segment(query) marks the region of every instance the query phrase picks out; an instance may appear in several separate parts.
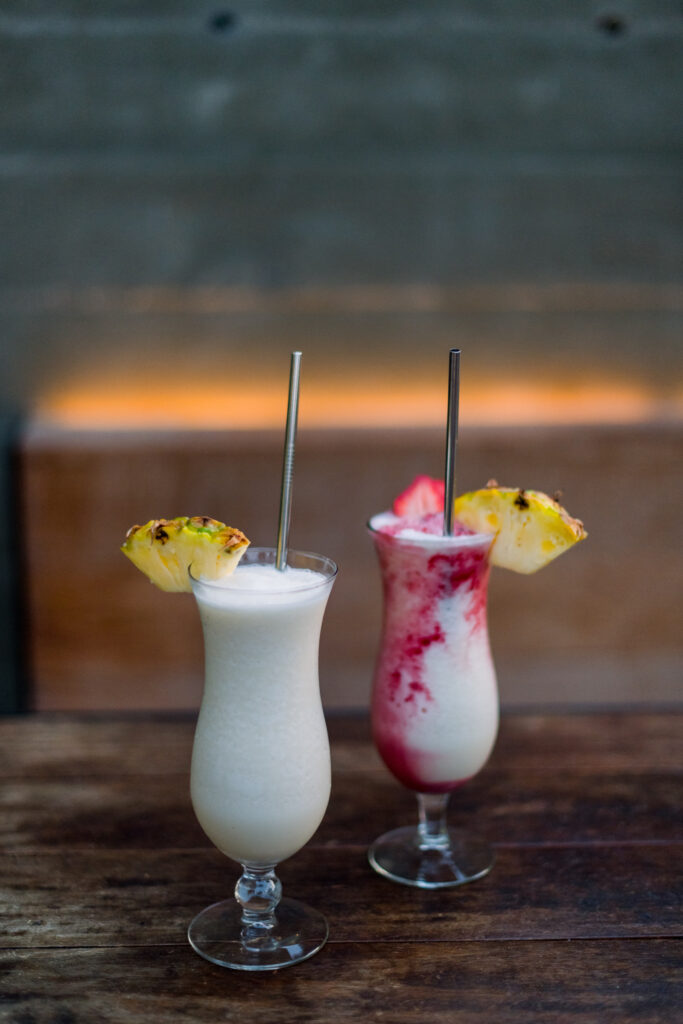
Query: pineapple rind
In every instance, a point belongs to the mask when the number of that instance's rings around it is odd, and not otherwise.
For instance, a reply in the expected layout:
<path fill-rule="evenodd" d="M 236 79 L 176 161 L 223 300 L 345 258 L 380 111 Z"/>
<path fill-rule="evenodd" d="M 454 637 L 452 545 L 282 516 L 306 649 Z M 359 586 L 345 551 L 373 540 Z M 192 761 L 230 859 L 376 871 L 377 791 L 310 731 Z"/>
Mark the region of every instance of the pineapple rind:
<path fill-rule="evenodd" d="M 478 532 L 497 533 L 491 548 L 491 564 L 525 574 L 536 572 L 587 535 L 580 520 L 574 518 L 554 499 L 540 491 L 491 486 L 484 489 L 459 496 L 454 503 L 455 517 L 466 526 Z"/>
<path fill-rule="evenodd" d="M 215 580 L 229 574 L 234 570 L 249 542 L 242 532 L 208 517 L 177 517 L 171 520 L 163 519 L 151 520 L 142 527 L 134 527 L 129 530 L 121 550 L 156 586 L 167 592 L 191 592 L 190 569 L 195 577 Z"/>

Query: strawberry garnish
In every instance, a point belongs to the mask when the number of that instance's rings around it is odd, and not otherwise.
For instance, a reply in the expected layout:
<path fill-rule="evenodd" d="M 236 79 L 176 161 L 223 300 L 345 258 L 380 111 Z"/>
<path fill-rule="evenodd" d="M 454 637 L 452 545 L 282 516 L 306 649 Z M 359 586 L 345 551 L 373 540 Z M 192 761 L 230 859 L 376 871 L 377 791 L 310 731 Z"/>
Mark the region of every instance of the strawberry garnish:
<path fill-rule="evenodd" d="M 420 516 L 438 512 L 443 513 L 445 494 L 445 486 L 443 480 L 430 477 L 426 475 L 418 475 L 407 489 L 398 496 L 393 503 L 392 510 L 394 514 L 401 517 L 410 516 Z"/>

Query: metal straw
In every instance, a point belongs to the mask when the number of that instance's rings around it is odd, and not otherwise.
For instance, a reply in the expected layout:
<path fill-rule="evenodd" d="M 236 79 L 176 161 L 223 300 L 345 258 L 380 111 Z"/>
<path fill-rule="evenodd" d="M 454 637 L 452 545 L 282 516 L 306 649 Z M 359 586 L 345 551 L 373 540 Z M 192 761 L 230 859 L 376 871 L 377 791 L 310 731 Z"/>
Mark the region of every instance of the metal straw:
<path fill-rule="evenodd" d="M 455 495 L 459 405 L 460 349 L 451 349 L 449 355 L 449 379 L 445 468 L 444 525 L 443 532 L 445 536 L 451 536 L 453 532 L 453 504 Z"/>
<path fill-rule="evenodd" d="M 301 352 L 291 352 L 289 391 L 283 462 L 276 555 L 276 568 L 282 572 L 286 567 L 288 538 L 291 514 L 291 495 L 298 411 Z"/>

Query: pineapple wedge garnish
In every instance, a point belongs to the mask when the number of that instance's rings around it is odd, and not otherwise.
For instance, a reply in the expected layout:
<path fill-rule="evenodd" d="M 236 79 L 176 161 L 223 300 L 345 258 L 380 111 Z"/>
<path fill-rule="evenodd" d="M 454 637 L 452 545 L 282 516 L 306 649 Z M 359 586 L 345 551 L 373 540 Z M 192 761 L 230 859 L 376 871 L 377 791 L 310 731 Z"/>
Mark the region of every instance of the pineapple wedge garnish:
<path fill-rule="evenodd" d="M 167 592 L 191 592 L 190 568 L 195 578 L 217 580 L 232 573 L 250 542 L 242 532 L 209 517 L 197 516 L 152 520 L 143 526 L 132 526 L 120 550 L 157 586 Z"/>
<path fill-rule="evenodd" d="M 557 500 L 540 491 L 500 487 L 492 480 L 486 488 L 461 495 L 454 502 L 454 515 L 463 524 L 476 532 L 496 534 L 490 553 L 491 564 L 529 575 L 541 568 L 588 535 L 581 521 L 570 516 Z"/>

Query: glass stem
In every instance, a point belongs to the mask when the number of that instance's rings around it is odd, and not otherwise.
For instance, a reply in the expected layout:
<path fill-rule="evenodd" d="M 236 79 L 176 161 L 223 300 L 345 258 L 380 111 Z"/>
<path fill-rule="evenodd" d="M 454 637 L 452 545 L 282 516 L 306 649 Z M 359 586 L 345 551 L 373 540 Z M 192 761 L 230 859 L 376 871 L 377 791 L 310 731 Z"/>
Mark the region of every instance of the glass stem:
<path fill-rule="evenodd" d="M 265 865 L 243 864 L 243 872 L 235 887 L 235 897 L 242 908 L 242 923 L 241 938 L 243 946 L 256 952 L 265 948 L 274 941 L 271 934 L 276 922 L 275 911 L 282 895 L 282 885 L 275 873 L 275 865 Z"/>
<path fill-rule="evenodd" d="M 450 793 L 438 794 L 417 793 L 419 814 L 418 835 L 420 850 L 444 850 L 450 847 L 450 843 L 446 820 L 446 813 Z"/>

